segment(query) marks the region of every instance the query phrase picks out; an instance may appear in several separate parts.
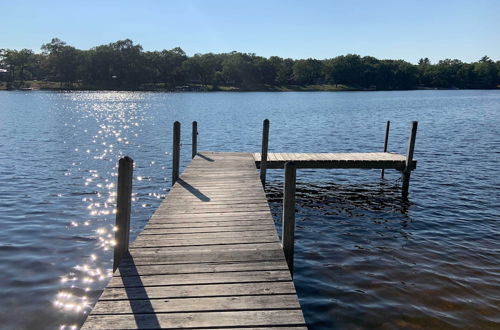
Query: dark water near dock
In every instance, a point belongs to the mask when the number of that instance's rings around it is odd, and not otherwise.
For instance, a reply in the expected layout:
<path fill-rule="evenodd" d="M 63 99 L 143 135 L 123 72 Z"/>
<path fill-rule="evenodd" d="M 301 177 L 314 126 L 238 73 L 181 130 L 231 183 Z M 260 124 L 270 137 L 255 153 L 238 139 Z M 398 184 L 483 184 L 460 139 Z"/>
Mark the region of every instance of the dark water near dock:
<path fill-rule="evenodd" d="M 63 93 L 41 92 L 1 92 L 0 100 L 0 329 L 70 329 L 79 325 L 107 282 L 111 265 L 117 161 L 121 155 L 130 155 L 135 161 L 134 201 L 132 226 L 134 238 L 166 194 L 170 185 L 171 124 L 178 119 L 183 125 L 182 167 L 190 160 L 190 122 L 199 121 L 199 150 L 236 151 L 260 151 L 262 118 L 270 118 L 270 152 L 321 152 L 382 151 L 386 119 L 392 122 L 388 150 L 404 154 L 411 120 L 419 120 L 415 157 L 419 163 L 412 175 L 409 203 L 400 200 L 399 172 L 386 171 L 386 180 L 380 180 L 380 172 L 373 170 L 298 170 L 295 282 L 308 325 L 316 329 L 393 329 L 464 328 L 491 329 L 500 327 L 500 225 L 500 178 L 498 174 L 500 155 L 500 91 L 409 91 L 405 92 L 306 93 L 181 93 L 87 92 Z M 281 209 L 282 170 L 269 170 L 267 191 L 278 228 Z"/>

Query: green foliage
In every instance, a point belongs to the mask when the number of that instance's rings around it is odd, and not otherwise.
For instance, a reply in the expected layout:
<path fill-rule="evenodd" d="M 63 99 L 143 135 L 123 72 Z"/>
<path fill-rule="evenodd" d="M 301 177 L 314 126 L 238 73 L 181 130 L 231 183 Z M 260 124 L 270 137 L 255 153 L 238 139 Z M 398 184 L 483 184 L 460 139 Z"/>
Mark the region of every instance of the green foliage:
<path fill-rule="evenodd" d="M 473 64 L 473 71 L 476 79 L 475 82 L 475 87 L 484 88 L 494 88 L 499 83 L 498 78 L 499 71 L 497 66 L 489 57 L 485 56 L 479 61 Z"/>
<path fill-rule="evenodd" d="M 141 45 L 135 44 L 129 39 L 121 40 L 105 45 L 100 45 L 88 50 L 79 50 L 54 37 L 49 43 L 42 45 L 42 53 L 36 54 L 28 49 L 16 50 L 0 49 L 0 68 L 3 72 L 0 78 L 15 85 L 26 80 L 42 80 L 60 83 L 58 88 L 67 88 L 116 89 L 137 89 L 161 87 L 170 90 L 200 88 L 214 90 L 254 89 L 265 90 L 321 90 L 376 89 L 380 90 L 399 89 L 410 89 L 422 87 L 435 88 L 496 88 L 500 83 L 500 61 L 495 62 L 486 56 L 474 63 L 464 63 L 458 60 L 446 59 L 433 65 L 428 58 L 423 58 L 415 65 L 402 60 L 380 60 L 373 57 L 349 54 L 323 60 L 311 59 L 285 59 L 275 56 L 267 58 L 250 53 L 235 52 L 218 54 L 196 54 L 190 57 L 179 47 L 168 50 L 156 51 L 144 51 Z"/>
<path fill-rule="evenodd" d="M 308 85 L 322 83 L 324 74 L 323 65 L 321 61 L 313 59 L 308 59 L 306 60 L 298 60 L 294 62 L 293 69 L 293 77 L 294 81 L 301 85 Z"/>
<path fill-rule="evenodd" d="M 216 73 L 222 70 L 222 59 L 211 53 L 206 54 L 195 54 L 192 58 L 187 58 L 183 61 L 182 66 L 178 68 L 184 71 L 188 81 L 196 83 L 200 83 L 204 86 L 207 86 L 209 84 L 214 84 L 215 77 Z M 217 79 L 220 80 L 220 73 Z"/>
<path fill-rule="evenodd" d="M 2 50 L 0 54 L 1 58 L 2 65 L 9 69 L 11 74 L 11 81 L 17 80 L 24 81 L 26 78 L 26 74 L 25 70 L 29 68 L 34 66 L 35 62 L 35 55 L 33 51 L 28 49 L 23 49 L 19 51 L 6 49 L 7 50 Z"/>

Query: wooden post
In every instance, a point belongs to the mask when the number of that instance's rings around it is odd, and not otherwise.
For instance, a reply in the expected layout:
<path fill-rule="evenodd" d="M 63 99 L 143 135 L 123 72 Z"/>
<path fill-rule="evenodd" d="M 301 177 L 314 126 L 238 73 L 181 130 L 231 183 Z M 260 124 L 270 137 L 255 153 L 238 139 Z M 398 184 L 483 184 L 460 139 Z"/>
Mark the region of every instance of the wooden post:
<path fill-rule="evenodd" d="M 282 235 L 282 244 L 286 260 L 292 277 L 293 277 L 294 261 L 294 243 L 295 221 L 295 201 L 296 179 L 296 165 L 292 162 L 287 162 L 285 165 L 285 177 L 283 199 Z"/>
<path fill-rule="evenodd" d="M 175 121 L 173 127 L 173 143 L 172 176 L 172 186 L 174 185 L 177 180 L 179 176 L 179 172 L 180 152 L 180 142 L 181 128 L 181 124 L 177 121 Z"/>
<path fill-rule="evenodd" d="M 385 138 L 384 145 L 384 153 L 387 152 L 388 146 L 388 142 L 390 127 L 390 121 L 387 121 L 386 128 Z M 384 169 L 382 169 L 381 172 L 381 177 L 383 180 L 384 176 Z"/>
<path fill-rule="evenodd" d="M 412 127 L 408 147 L 406 159 L 406 163 L 405 168 L 402 173 L 402 197 L 406 199 L 408 196 L 410 177 L 411 172 L 413 169 L 413 159 L 414 149 L 416 137 L 418 122 L 413 120 Z"/>
<path fill-rule="evenodd" d="M 113 273 L 118 267 L 124 254 L 128 251 L 129 243 L 130 220 L 131 210 L 132 181 L 133 175 L 133 160 L 129 157 L 125 156 L 119 160 L 117 194 L 117 208 L 115 224 L 115 240 L 113 269 Z"/>
<path fill-rule="evenodd" d="M 260 178 L 263 185 L 265 185 L 266 180 L 267 162 L 268 147 L 269 131 L 269 120 L 265 119 L 263 122 L 262 148 L 261 152 L 260 171 Z"/>
<path fill-rule="evenodd" d="M 197 121 L 193 121 L 192 124 L 192 158 L 194 158 L 196 156 L 197 152 L 197 137 L 198 133 L 197 126 Z"/>

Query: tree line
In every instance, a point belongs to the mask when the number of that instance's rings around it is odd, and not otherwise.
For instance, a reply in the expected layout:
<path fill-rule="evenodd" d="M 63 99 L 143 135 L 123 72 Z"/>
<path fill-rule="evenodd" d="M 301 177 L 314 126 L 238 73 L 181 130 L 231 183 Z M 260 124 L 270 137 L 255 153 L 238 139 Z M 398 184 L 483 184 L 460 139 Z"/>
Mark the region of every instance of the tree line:
<path fill-rule="evenodd" d="M 28 49 L 17 50 L 9 49 L 0 49 L 0 79 L 13 84 L 31 80 L 58 82 L 61 87 L 70 88 L 74 87 L 94 89 L 149 89 L 157 87 L 174 90 L 186 85 L 196 85 L 216 89 L 220 86 L 231 86 L 241 89 L 257 89 L 267 86 L 306 86 L 327 84 L 348 86 L 352 88 L 385 90 L 394 89 L 412 89 L 421 87 L 438 88 L 478 88 L 491 89 L 500 85 L 500 61 L 495 62 L 486 56 L 474 63 L 466 63 L 456 59 L 446 59 L 432 64 L 428 58 L 423 58 L 416 65 L 402 60 L 380 60 L 374 57 L 349 54 L 322 60 L 309 58 L 297 60 L 275 56 L 267 58 L 250 53 L 231 52 L 218 54 L 210 53 L 189 56 L 179 47 L 168 50 L 156 51 L 144 51 L 142 46 L 128 39 L 94 47 L 88 50 L 80 50 L 54 37 L 49 43 L 42 45 L 40 54 Z"/>

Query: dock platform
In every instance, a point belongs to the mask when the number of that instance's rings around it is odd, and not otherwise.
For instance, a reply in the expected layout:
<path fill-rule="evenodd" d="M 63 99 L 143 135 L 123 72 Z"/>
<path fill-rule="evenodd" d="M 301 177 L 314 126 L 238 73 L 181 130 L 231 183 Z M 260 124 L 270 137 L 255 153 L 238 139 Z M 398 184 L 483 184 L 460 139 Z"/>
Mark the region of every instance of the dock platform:
<path fill-rule="evenodd" d="M 81 329 L 101 329 L 214 328 L 269 328 L 307 329 L 292 280 L 255 164 L 255 159 L 251 153 L 235 153 L 201 152 L 196 155 L 131 247 Z"/>
<path fill-rule="evenodd" d="M 294 162 L 297 168 L 344 168 L 348 169 L 353 168 L 376 169 L 393 169 L 403 171 L 406 167 L 406 157 L 398 154 L 386 152 L 369 152 L 365 153 L 267 153 L 267 168 L 274 169 L 284 168 L 286 162 Z M 260 166 L 262 153 L 252 153 L 257 166 Z M 417 162 L 413 160 L 409 169 L 415 169 Z"/>

